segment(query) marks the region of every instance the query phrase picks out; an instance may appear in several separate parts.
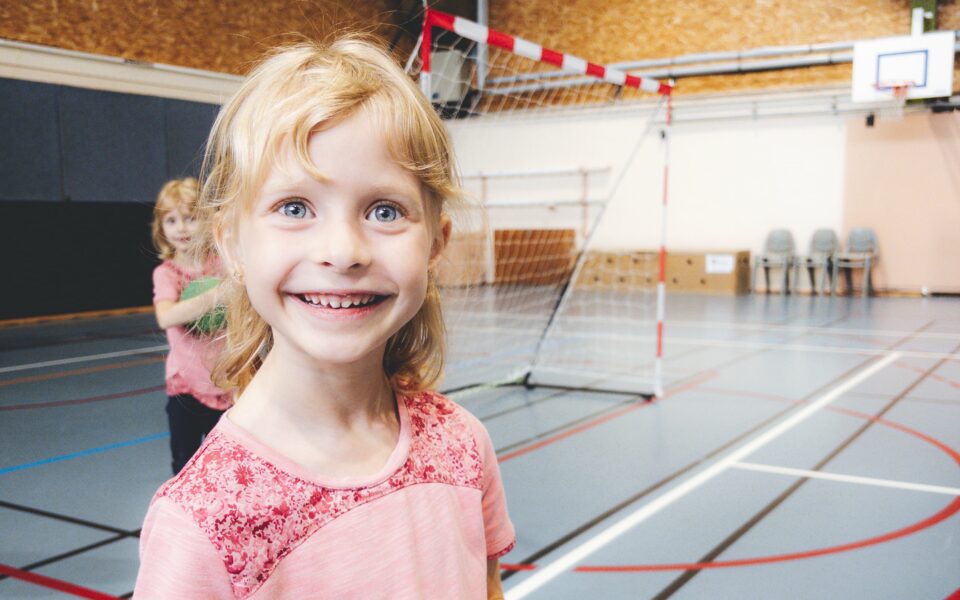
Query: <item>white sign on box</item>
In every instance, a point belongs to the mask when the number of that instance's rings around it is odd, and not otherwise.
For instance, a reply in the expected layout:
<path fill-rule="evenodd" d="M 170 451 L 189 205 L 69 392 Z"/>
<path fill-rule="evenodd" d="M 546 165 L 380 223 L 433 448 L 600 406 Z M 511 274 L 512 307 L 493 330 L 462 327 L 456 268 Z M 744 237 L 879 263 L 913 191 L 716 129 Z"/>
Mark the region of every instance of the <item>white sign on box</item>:
<path fill-rule="evenodd" d="M 735 262 L 735 256 L 732 254 L 707 254 L 705 258 L 705 270 L 707 274 L 729 274 L 734 272 Z"/>

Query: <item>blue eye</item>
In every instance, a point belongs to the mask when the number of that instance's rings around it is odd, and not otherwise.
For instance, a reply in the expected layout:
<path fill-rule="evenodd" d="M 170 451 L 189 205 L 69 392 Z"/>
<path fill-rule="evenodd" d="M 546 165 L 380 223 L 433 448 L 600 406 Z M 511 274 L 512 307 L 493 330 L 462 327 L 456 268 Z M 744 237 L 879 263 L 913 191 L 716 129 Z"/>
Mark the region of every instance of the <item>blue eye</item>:
<path fill-rule="evenodd" d="M 392 222 L 398 219 L 402 216 L 398 208 L 391 204 L 377 204 L 371 212 L 368 218 L 372 217 L 372 218 L 381 223 L 387 223 Z"/>
<path fill-rule="evenodd" d="M 308 209 L 303 201 L 285 201 L 279 208 L 279 212 L 284 216 L 296 219 L 304 219 L 308 214 Z"/>

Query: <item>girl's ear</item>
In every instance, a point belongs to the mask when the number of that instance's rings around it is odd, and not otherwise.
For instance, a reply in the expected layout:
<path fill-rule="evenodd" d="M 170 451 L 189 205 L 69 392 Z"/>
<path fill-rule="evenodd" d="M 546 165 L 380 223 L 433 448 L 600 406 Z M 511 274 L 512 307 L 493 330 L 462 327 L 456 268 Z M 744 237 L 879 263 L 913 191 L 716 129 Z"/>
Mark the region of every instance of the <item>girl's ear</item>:
<path fill-rule="evenodd" d="M 429 269 L 434 269 L 450 239 L 452 231 L 452 223 L 449 215 L 443 214 L 440 218 L 440 227 L 437 235 L 435 236 L 431 250 L 429 265 Z"/>

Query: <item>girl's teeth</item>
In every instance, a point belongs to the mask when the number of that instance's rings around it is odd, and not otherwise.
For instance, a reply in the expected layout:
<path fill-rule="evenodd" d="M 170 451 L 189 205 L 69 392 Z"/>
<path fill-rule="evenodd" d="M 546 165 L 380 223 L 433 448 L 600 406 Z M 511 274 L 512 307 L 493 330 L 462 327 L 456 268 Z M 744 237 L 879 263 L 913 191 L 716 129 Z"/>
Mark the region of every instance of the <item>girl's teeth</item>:
<path fill-rule="evenodd" d="M 372 302 L 376 297 L 375 295 L 353 296 L 325 296 L 318 294 L 303 294 L 304 299 L 311 304 L 336 309 L 343 308 L 358 307 Z"/>

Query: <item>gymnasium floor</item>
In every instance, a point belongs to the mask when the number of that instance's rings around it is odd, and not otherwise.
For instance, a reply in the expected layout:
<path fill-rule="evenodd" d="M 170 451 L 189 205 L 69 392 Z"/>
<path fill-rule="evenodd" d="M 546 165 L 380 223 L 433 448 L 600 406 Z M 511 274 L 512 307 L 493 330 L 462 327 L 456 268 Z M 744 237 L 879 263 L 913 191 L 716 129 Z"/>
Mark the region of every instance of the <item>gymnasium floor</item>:
<path fill-rule="evenodd" d="M 960 300 L 943 298 L 713 297 L 668 297 L 667 390 L 664 398 L 649 404 L 625 394 L 511 386 L 460 395 L 457 400 L 483 419 L 497 447 L 518 543 L 504 560 L 507 598 L 900 598 L 942 600 L 960 593 Z M 161 337 L 149 314 L 0 329 L 0 598 L 129 597 L 137 570 L 137 535 L 150 496 L 169 475 Z"/>

